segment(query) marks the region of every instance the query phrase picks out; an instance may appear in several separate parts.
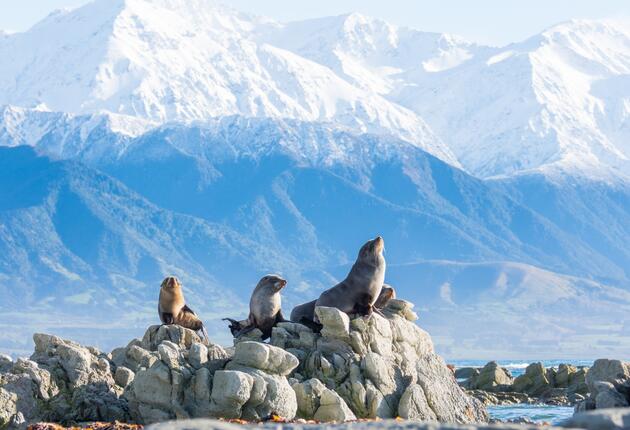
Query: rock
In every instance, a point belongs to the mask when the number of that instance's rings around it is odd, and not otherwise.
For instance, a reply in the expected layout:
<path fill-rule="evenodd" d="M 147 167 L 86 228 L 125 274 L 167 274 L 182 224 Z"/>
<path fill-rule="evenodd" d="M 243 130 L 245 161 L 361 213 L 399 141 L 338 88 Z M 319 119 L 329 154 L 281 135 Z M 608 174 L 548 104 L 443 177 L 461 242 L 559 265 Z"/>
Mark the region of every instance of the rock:
<path fill-rule="evenodd" d="M 588 369 L 584 368 L 580 368 L 574 373 L 569 373 L 569 385 L 567 390 L 569 394 L 578 394 L 585 395 L 589 393 L 588 386 L 586 383 L 586 376 Z"/>
<path fill-rule="evenodd" d="M 238 337 L 234 338 L 234 345 L 235 345 L 241 342 L 250 341 L 260 342 L 262 340 L 263 334 L 261 330 L 257 328 L 254 329 L 244 334 L 239 335 Z"/>
<path fill-rule="evenodd" d="M 621 407 L 625 407 L 629 406 L 627 399 L 615 389 L 614 385 L 609 382 L 600 381 L 594 384 L 597 394 L 594 396 L 595 400 L 596 409 L 614 408 Z"/>
<path fill-rule="evenodd" d="M 168 367 L 172 369 L 176 369 L 180 367 L 182 362 L 182 357 L 178 346 L 172 342 L 168 341 L 163 341 L 158 347 L 158 353 L 160 358 Z"/>
<path fill-rule="evenodd" d="M 8 372 L 11 367 L 13 366 L 13 362 L 10 356 L 2 354 L 0 354 L 0 373 L 7 372 Z"/>
<path fill-rule="evenodd" d="M 514 380 L 512 387 L 513 391 L 526 393 L 533 396 L 539 396 L 552 387 L 547 376 L 546 370 L 542 363 L 532 363 L 526 368 L 525 373 Z"/>
<path fill-rule="evenodd" d="M 577 373 L 577 368 L 574 366 L 566 364 L 560 364 L 557 371 L 555 375 L 555 387 L 560 388 L 568 388 L 571 382 L 572 377 Z"/>
<path fill-rule="evenodd" d="M 413 303 L 404 300 L 398 299 L 391 299 L 388 303 L 384 310 L 388 312 L 393 314 L 397 314 L 409 321 L 416 321 L 418 318 L 417 314 L 413 311 L 414 305 Z"/>
<path fill-rule="evenodd" d="M 585 378 L 589 391 L 594 398 L 598 393 L 598 382 L 608 382 L 614 385 L 621 384 L 626 380 L 630 379 L 630 364 L 618 360 L 598 359 L 588 371 Z"/>
<path fill-rule="evenodd" d="M 315 313 L 323 327 L 320 334 L 324 337 L 345 339 L 349 338 L 350 323 L 349 316 L 344 312 L 336 308 L 328 307 L 315 307 Z"/>
<path fill-rule="evenodd" d="M 165 341 L 170 341 L 182 349 L 188 350 L 192 345 L 194 343 L 204 343 L 200 337 L 193 331 L 177 325 L 156 325 L 148 328 L 139 346 L 148 351 L 156 351 L 161 343 Z"/>
<path fill-rule="evenodd" d="M 597 409 L 596 408 L 596 404 L 595 399 L 589 397 L 576 404 L 574 408 L 574 414 L 588 411 Z"/>
<path fill-rule="evenodd" d="M 465 367 L 463 368 L 456 368 L 455 371 L 455 375 L 456 379 L 469 379 L 475 375 L 475 376 L 479 374 L 479 369 L 472 367 Z"/>
<path fill-rule="evenodd" d="M 325 385 L 317 379 L 313 378 L 305 382 L 292 384 L 292 387 L 296 394 L 297 408 L 297 416 L 306 419 L 312 419 L 320 406 L 320 398 L 322 394 L 326 389 Z"/>
<path fill-rule="evenodd" d="M 155 352 L 148 351 L 137 345 L 132 345 L 126 349 L 125 358 L 124 362 L 119 365 L 124 365 L 132 370 L 132 371 L 137 372 L 141 368 L 147 368 L 151 367 L 154 363 L 160 359 L 159 353 Z"/>
<path fill-rule="evenodd" d="M 221 370 L 214 373 L 210 411 L 215 416 L 225 418 L 240 418 L 243 405 L 249 400 L 254 384 L 254 378 L 243 372 L 227 370 Z"/>
<path fill-rule="evenodd" d="M 573 417 L 563 424 L 564 427 L 575 428 L 580 428 L 590 430 L 627 430 L 630 426 L 630 408 L 617 408 L 615 409 L 605 409 L 587 412 L 576 413 Z"/>
<path fill-rule="evenodd" d="M 196 369 L 198 369 L 205 365 L 208 361 L 208 356 L 209 352 L 207 347 L 203 344 L 199 343 L 193 343 L 189 351 L 188 358 L 188 362 Z"/>
<path fill-rule="evenodd" d="M 71 400 L 71 406 L 69 412 L 64 415 L 61 421 L 66 422 L 80 422 L 97 421 L 110 422 L 117 421 L 126 422 L 130 421 L 130 416 L 127 401 L 118 397 L 115 391 L 103 383 L 83 385 L 73 390 Z"/>
<path fill-rule="evenodd" d="M 416 364 L 418 375 L 418 384 L 422 387 L 428 403 L 440 422 L 460 423 L 471 422 L 485 422 L 489 419 L 484 407 L 474 398 L 466 396 L 456 382 L 454 377 L 442 359 L 437 354 L 430 354 L 419 358 Z"/>
<path fill-rule="evenodd" d="M 229 360 L 230 356 L 225 349 L 218 345 L 214 344 L 210 344 L 208 347 L 208 361 L 206 367 L 212 372 L 223 368 L 227 362 Z"/>
<path fill-rule="evenodd" d="M 238 343 L 235 347 L 235 353 L 232 361 L 236 364 L 261 370 L 266 372 L 285 376 L 291 373 L 299 364 L 299 360 L 292 354 L 280 348 L 270 345 L 258 342 L 248 341 Z"/>
<path fill-rule="evenodd" d="M 493 392 L 496 391 L 507 391 L 510 387 L 512 385 L 513 379 L 509 373 L 495 362 L 491 361 L 484 366 L 479 372 L 479 374 L 471 378 L 468 385 L 472 389 L 476 389 Z"/>
<path fill-rule="evenodd" d="M 502 405 L 525 404 L 540 403 L 538 399 L 533 399 L 525 393 L 507 392 L 489 392 L 481 390 L 472 390 L 468 393 L 485 405 Z"/>
<path fill-rule="evenodd" d="M 406 389 L 401 398 L 398 407 L 398 416 L 407 419 L 425 421 L 437 421 L 437 417 L 429 405 L 421 385 L 413 384 Z"/>
<path fill-rule="evenodd" d="M 349 408 L 343 399 L 335 392 L 329 389 L 325 389 L 321 395 L 320 400 L 320 405 L 314 415 L 314 419 L 318 421 L 327 422 L 331 421 L 338 422 L 343 422 L 356 420 L 356 416 L 354 414 Z"/>
<path fill-rule="evenodd" d="M 134 380 L 135 375 L 130 369 L 121 366 L 116 369 L 114 377 L 115 383 L 122 387 L 125 388 Z"/>
<path fill-rule="evenodd" d="M 114 385 L 113 376 L 107 360 L 99 355 L 98 351 L 84 347 L 74 342 L 64 340 L 58 337 L 44 334 L 34 334 L 35 351 L 31 359 L 41 365 L 51 368 L 53 372 L 58 371 L 63 379 L 67 381 L 71 388 L 76 388 L 83 385 L 102 383 L 110 387 Z"/>

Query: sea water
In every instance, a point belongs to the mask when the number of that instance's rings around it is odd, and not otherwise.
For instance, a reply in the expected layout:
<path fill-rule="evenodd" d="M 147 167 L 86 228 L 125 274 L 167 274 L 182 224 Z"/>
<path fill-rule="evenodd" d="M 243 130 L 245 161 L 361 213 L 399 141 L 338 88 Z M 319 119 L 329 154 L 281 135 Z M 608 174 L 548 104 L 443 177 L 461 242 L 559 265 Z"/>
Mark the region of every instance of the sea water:
<path fill-rule="evenodd" d="M 573 407 L 555 406 L 540 404 L 541 405 L 520 404 L 510 405 L 488 406 L 486 407 L 491 418 L 497 419 L 503 421 L 512 420 L 516 420 L 520 418 L 526 418 L 537 423 L 548 423 L 552 425 L 560 425 L 573 415 Z"/>
<path fill-rule="evenodd" d="M 573 407 L 555 406 L 540 404 L 516 404 L 514 405 L 488 406 L 487 409 L 489 414 L 492 418 L 504 421 L 509 420 L 516 420 L 520 418 L 526 418 L 535 422 L 540 423 L 544 422 L 555 425 L 561 424 L 573 415 Z M 594 360 L 496 360 L 499 365 L 509 370 L 514 378 L 523 374 L 527 366 L 532 363 L 540 362 L 547 368 L 552 367 L 557 368 L 561 363 L 570 364 L 576 366 L 592 366 Z M 466 367 L 483 367 L 487 362 L 487 360 L 453 360 L 448 362 L 457 368 Z"/>

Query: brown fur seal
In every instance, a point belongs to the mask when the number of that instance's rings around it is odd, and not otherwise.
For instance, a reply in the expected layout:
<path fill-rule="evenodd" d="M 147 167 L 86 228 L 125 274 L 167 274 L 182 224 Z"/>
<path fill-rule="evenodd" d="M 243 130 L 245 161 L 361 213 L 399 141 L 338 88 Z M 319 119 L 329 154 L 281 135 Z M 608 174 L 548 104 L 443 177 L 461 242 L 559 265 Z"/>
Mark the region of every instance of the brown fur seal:
<path fill-rule="evenodd" d="M 315 306 L 317 300 L 312 300 L 312 301 L 296 306 L 292 311 L 290 317 L 291 321 L 303 324 L 313 322 Z M 394 288 L 385 284 L 384 284 L 377 300 L 373 305 L 375 309 L 383 309 L 391 299 L 395 299 L 396 295 Z M 358 312 L 350 312 L 354 314 Z"/>
<path fill-rule="evenodd" d="M 389 301 L 396 298 L 396 293 L 394 288 L 386 284 L 384 284 L 378 297 L 376 301 L 373 306 L 377 309 L 383 309 L 388 305 Z"/>
<path fill-rule="evenodd" d="M 384 239 L 379 236 L 364 244 L 359 251 L 358 256 L 347 277 L 337 285 L 323 292 L 316 302 L 315 306 L 335 307 L 346 313 L 356 313 L 366 316 L 372 313 L 374 304 L 379 296 L 383 286 L 386 264 L 383 254 L 384 246 Z M 318 324 L 317 315 L 314 315 L 314 321 Z"/>
<path fill-rule="evenodd" d="M 286 285 L 287 281 L 277 275 L 266 275 L 259 281 L 252 294 L 250 301 L 250 312 L 248 318 L 242 321 L 238 321 L 228 318 L 222 319 L 231 323 L 229 327 L 233 336 L 237 337 L 250 331 L 256 328 L 260 329 L 263 334 L 262 339 L 264 340 L 270 337 L 272 329 L 278 322 L 286 321 L 282 315 L 281 308 L 281 297 L 280 292 Z"/>
<path fill-rule="evenodd" d="M 173 276 L 169 276 L 163 280 L 160 289 L 158 308 L 159 316 L 163 324 L 175 324 L 196 331 L 204 340 L 209 341 L 208 336 L 203 323 L 197 316 L 193 310 L 186 305 L 181 284 L 177 278 Z"/>

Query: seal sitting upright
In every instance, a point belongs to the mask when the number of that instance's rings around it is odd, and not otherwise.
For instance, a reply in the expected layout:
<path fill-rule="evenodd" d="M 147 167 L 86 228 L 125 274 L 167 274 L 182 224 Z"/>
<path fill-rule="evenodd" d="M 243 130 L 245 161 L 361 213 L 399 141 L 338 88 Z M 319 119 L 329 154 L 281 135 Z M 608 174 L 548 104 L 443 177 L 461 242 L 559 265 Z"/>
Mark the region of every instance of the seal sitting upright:
<path fill-rule="evenodd" d="M 349 314 L 356 313 L 366 316 L 371 314 L 375 303 L 381 292 L 384 280 L 386 264 L 383 254 L 384 246 L 384 239 L 379 236 L 369 241 L 362 246 L 355 262 L 346 278 L 338 284 L 322 293 L 316 302 L 315 307 L 319 306 L 334 307 Z M 314 321 L 318 324 L 317 315 L 314 315 Z"/>
<path fill-rule="evenodd" d="M 250 312 L 247 320 L 238 321 L 228 318 L 222 319 L 230 322 L 229 328 L 233 336 L 237 337 L 257 328 L 263 333 L 262 340 L 269 338 L 273 327 L 279 322 L 287 321 L 282 316 L 280 291 L 286 286 L 287 281 L 277 275 L 266 275 L 259 281 L 252 294 L 250 301 Z"/>
<path fill-rule="evenodd" d="M 184 297 L 181 284 L 177 278 L 173 276 L 169 276 L 161 282 L 158 307 L 159 316 L 162 323 L 167 325 L 174 324 L 196 331 L 206 342 L 209 341 L 208 336 L 203 323 L 197 316 L 193 310 L 187 306 Z"/>

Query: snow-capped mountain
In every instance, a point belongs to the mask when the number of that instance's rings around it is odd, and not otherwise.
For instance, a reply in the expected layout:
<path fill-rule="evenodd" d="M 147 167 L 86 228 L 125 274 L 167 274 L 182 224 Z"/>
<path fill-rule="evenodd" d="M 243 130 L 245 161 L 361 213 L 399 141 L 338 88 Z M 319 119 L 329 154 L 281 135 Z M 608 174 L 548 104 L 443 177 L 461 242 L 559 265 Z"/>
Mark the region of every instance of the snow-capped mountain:
<path fill-rule="evenodd" d="M 236 115 L 327 122 L 359 132 L 394 135 L 478 176 L 488 177 L 536 171 L 576 174 L 604 180 L 630 179 L 629 125 L 630 30 L 627 23 L 607 21 L 573 21 L 555 26 L 525 41 L 500 48 L 481 46 L 451 35 L 400 28 L 380 20 L 354 14 L 284 24 L 231 10 L 210 0 L 99 0 L 75 10 L 54 13 L 26 32 L 0 37 L 0 54 L 4 60 L 0 73 L 0 104 L 77 114 L 98 114 L 104 112 L 136 119 L 117 121 L 129 135 L 171 121 L 206 120 L 210 117 Z"/>
<path fill-rule="evenodd" d="M 74 11 L 53 14 L 25 33 L 14 35 L 0 42 L 0 55 L 4 60 L 0 75 L 0 103 L 26 107 L 40 107 L 54 111 L 79 114 L 107 112 L 138 117 L 154 124 L 172 121 L 186 121 L 233 114 L 314 121 L 331 121 L 357 131 L 397 135 L 457 166 L 457 161 L 419 116 L 406 108 L 386 100 L 375 92 L 360 88 L 339 77 L 327 67 L 275 46 L 254 41 L 251 35 L 254 29 L 271 25 L 264 20 L 247 16 L 219 6 L 208 0 L 98 0 Z"/>
<path fill-rule="evenodd" d="M 264 35 L 267 40 L 329 67 L 354 84 L 381 94 L 389 100 L 412 110 L 422 116 L 468 171 L 483 177 L 506 175 L 537 170 L 587 174 L 600 179 L 621 176 L 628 180 L 630 169 L 629 123 L 630 107 L 630 28 L 627 23 L 608 21 L 573 21 L 556 26 L 523 42 L 500 48 L 478 46 L 450 35 L 427 33 L 396 27 L 383 21 L 355 14 L 282 25 Z"/>

